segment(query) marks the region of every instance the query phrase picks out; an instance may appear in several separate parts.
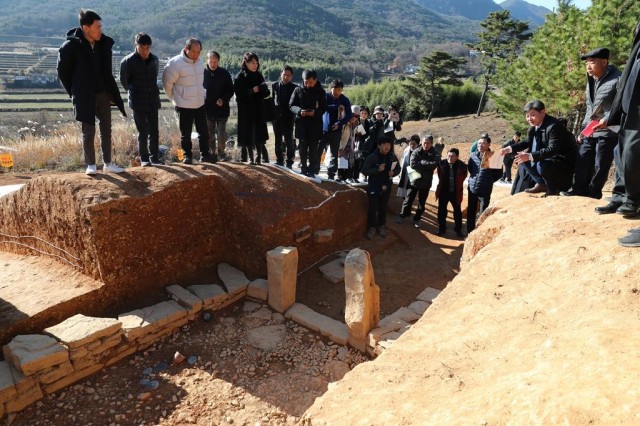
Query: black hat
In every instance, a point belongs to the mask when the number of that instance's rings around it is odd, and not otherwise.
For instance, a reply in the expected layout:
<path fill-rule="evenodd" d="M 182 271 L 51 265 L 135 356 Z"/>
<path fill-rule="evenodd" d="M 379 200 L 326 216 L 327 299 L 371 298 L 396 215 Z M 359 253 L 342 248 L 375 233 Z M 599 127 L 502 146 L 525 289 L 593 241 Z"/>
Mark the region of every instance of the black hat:
<path fill-rule="evenodd" d="M 581 60 L 584 60 L 592 58 L 609 59 L 610 54 L 610 50 L 606 48 L 598 48 L 593 50 L 582 55 L 581 56 Z"/>

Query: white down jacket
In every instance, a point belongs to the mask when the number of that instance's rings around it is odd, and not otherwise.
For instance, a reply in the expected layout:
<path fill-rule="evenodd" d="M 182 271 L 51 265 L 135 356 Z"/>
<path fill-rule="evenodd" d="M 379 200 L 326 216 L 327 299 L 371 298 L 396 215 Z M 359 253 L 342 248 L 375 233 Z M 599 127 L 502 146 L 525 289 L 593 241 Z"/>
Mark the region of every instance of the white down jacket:
<path fill-rule="evenodd" d="M 162 79 L 163 85 L 166 95 L 176 107 L 185 108 L 196 109 L 204 105 L 206 92 L 203 86 L 204 72 L 204 67 L 201 60 L 194 61 L 188 58 L 184 52 L 170 59 L 165 66 Z"/>

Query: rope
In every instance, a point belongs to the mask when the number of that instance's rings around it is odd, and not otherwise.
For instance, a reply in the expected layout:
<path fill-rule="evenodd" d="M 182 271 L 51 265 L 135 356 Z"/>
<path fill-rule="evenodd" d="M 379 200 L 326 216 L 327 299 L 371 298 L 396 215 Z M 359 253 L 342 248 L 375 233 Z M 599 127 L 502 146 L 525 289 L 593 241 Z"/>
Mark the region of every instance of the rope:
<path fill-rule="evenodd" d="M 24 247 L 28 249 L 32 250 L 42 255 L 50 256 L 59 259 L 80 270 L 84 269 L 79 265 L 75 264 L 65 258 L 61 256 L 46 252 L 35 248 L 26 244 L 20 243 L 15 241 L 5 240 L 0 240 L 0 244 L 6 243 L 7 244 L 13 244 Z"/>

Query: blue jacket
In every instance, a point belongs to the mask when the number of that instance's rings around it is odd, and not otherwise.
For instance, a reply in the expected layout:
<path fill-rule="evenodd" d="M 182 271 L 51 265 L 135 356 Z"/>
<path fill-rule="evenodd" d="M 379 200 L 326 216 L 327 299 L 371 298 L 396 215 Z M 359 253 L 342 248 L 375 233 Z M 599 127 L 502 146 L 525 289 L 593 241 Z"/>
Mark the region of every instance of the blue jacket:
<path fill-rule="evenodd" d="M 338 122 L 338 129 L 335 131 L 341 131 L 343 126 L 349 121 L 352 115 L 351 104 L 348 98 L 342 94 L 336 99 L 333 96 L 329 90 L 326 94 L 326 98 L 327 106 L 326 111 L 323 115 L 323 132 L 327 133 L 332 130 L 331 127 Z M 344 112 L 345 114 L 343 118 L 339 120 L 338 115 L 340 106 L 344 107 Z"/>
<path fill-rule="evenodd" d="M 494 183 L 502 177 L 502 170 L 500 169 L 481 168 L 482 159 L 480 151 L 477 151 L 472 153 L 469 159 L 468 168 L 469 176 L 468 187 L 469 191 L 478 196 L 484 196 L 491 195 Z"/>

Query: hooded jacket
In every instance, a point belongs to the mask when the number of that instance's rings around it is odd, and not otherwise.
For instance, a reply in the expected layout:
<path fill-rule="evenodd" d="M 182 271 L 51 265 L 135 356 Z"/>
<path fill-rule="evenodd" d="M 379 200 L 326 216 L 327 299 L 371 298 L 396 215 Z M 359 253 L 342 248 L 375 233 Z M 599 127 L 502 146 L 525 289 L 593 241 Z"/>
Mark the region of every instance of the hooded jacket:
<path fill-rule="evenodd" d="M 110 93 L 112 105 L 116 105 L 122 114 L 126 116 L 124 104 L 114 77 L 112 73 L 112 47 L 114 43 L 113 39 L 103 34 L 101 38 L 95 42 L 93 49 L 85 37 L 81 28 L 74 28 L 67 32 L 66 40 L 62 45 L 58 52 L 57 69 L 58 77 L 72 100 L 75 120 L 89 124 L 95 124 L 96 98 L 98 79 L 95 73 L 95 64 L 99 62 L 104 90 Z"/>

